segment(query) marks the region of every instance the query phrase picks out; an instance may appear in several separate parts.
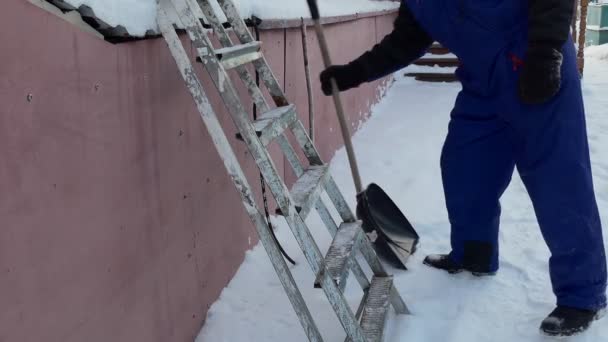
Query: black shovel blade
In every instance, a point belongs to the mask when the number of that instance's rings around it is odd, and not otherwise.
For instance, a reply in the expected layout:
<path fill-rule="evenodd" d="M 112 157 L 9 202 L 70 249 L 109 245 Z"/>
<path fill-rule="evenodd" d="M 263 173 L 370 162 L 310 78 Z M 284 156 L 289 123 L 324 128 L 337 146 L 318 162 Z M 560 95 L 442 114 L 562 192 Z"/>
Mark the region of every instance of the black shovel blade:
<path fill-rule="evenodd" d="M 386 193 L 377 184 L 370 184 L 366 190 L 357 195 L 357 216 L 363 223 L 363 229 L 368 233 L 376 232 L 378 236 L 374 244 L 377 253 L 387 261 L 399 268 L 406 269 L 406 263 L 409 258 L 416 250 L 417 245 L 419 241 L 419 236 L 411 224 L 404 215 Z"/>

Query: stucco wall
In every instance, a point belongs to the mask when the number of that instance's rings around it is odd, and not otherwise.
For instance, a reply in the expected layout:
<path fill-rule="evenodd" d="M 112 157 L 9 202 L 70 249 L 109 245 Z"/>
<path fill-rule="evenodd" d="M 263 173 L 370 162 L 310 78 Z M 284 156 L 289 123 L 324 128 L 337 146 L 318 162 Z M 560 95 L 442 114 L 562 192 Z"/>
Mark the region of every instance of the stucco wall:
<path fill-rule="evenodd" d="M 242 262 L 245 251 L 257 243 L 255 232 L 213 146 L 162 38 L 117 45 L 109 44 L 22 0 L 3 0 L 0 12 L 0 342 L 137 342 L 191 341 L 203 323 L 207 310 Z M 307 104 L 299 29 L 262 31 L 265 55 L 307 124 Z M 387 15 L 327 26 L 335 61 L 344 63 L 378 41 L 390 28 L 393 16 Z M 321 96 L 315 83 L 317 103 L 317 142 L 327 161 L 342 143 L 330 100 Z M 354 125 L 366 117 L 378 94 L 377 82 L 345 95 L 346 108 Z M 236 139 L 233 144 L 253 185 L 258 186 L 256 166 Z M 206 75 L 200 74 L 224 124 L 232 134 L 234 129 Z M 311 60 L 315 81 L 321 66 L 316 40 L 310 31 Z M 282 157 L 275 150 L 276 164 L 284 171 Z"/>

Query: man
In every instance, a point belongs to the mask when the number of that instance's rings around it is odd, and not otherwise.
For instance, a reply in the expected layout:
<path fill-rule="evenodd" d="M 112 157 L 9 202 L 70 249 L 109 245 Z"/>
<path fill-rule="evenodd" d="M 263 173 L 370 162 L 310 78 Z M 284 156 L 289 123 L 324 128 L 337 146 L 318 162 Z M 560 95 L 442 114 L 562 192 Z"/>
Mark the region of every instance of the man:
<path fill-rule="evenodd" d="M 406 66 L 424 54 L 433 41 L 438 41 L 459 57 L 461 65 L 456 73 L 463 86 L 451 115 L 448 135 L 442 152 L 441 165 L 446 201 L 451 227 L 451 254 L 427 256 L 425 265 L 453 273 L 468 271 L 478 276 L 495 274 L 498 269 L 498 231 L 500 212 L 499 199 L 510 182 L 513 171 L 517 168 L 532 200 L 540 228 L 552 255 L 549 263 L 553 289 L 557 299 L 557 308 L 541 323 L 541 331 L 549 335 L 568 336 L 586 330 L 606 306 L 606 261 L 601 225 L 593 188 L 582 97 L 574 46 L 569 31 L 574 5 L 573 0 L 406 0 L 402 5 L 393 31 L 371 50 L 347 65 L 330 67 L 321 74 L 322 88 L 328 96 L 331 91 L 330 78 L 335 78 L 341 91 L 378 79 Z"/>

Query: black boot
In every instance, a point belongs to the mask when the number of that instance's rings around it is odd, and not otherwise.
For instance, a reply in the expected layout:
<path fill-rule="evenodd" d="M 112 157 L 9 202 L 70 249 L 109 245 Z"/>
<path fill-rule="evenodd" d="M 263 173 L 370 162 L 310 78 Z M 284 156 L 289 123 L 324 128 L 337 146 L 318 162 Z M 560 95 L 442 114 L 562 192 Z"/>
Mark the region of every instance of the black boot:
<path fill-rule="evenodd" d="M 444 254 L 442 255 L 431 255 L 427 256 L 424 260 L 424 264 L 430 267 L 446 271 L 451 274 L 459 273 L 463 271 L 467 271 L 471 272 L 474 276 L 492 276 L 496 274 L 496 272 L 490 272 L 471 267 L 466 267 L 462 265 L 456 263 L 451 259 L 449 255 Z"/>
<path fill-rule="evenodd" d="M 446 271 L 451 274 L 459 273 L 465 270 L 463 267 L 453 262 L 449 255 L 428 255 L 424 260 L 424 264 L 431 267 L 442 270 Z"/>
<path fill-rule="evenodd" d="M 601 318 L 601 313 L 604 311 L 592 310 L 586 310 L 562 306 L 558 306 L 542 323 L 540 328 L 541 332 L 547 335 L 552 336 L 564 337 L 571 336 L 581 333 L 587 330 L 593 321 Z"/>

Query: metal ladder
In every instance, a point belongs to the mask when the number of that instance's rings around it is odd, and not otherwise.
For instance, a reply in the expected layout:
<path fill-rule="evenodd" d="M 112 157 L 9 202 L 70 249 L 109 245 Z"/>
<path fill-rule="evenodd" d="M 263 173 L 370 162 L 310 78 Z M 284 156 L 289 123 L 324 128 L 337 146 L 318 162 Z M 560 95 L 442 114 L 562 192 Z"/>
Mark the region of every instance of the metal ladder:
<path fill-rule="evenodd" d="M 231 0 L 217 0 L 238 40 L 234 43 L 208 0 L 158 0 L 158 24 L 198 109 L 199 113 L 257 231 L 265 249 L 307 336 L 310 341 L 324 341 L 292 275 L 273 238 L 264 217 L 255 202 L 252 191 L 196 73 L 192 63 L 176 31 L 176 27 L 185 28 L 200 62 L 212 80 L 239 131 L 239 138 L 245 142 L 292 232 L 316 278 L 315 287 L 322 288 L 346 332 L 348 341 L 361 342 L 381 342 L 390 304 L 398 314 L 409 314 L 409 310 L 393 284 L 393 278 L 386 271 L 375 252 L 371 243 L 341 193 L 298 117 L 294 106 L 290 104 L 261 52 L 261 44 L 255 40 Z M 304 220 L 314 207 L 334 239 L 324 258 Z M 291 189 L 287 188 L 272 160 L 267 147 L 273 141 L 277 141 L 298 179 Z M 262 115 L 254 123 L 250 120 L 227 71 L 236 70 Z M 365 293 L 356 313 L 352 311 L 343 294 L 350 269 Z M 272 108 L 247 68 L 250 63 L 254 66 L 274 103 Z M 320 196 L 325 190 L 343 222 L 338 226 Z M 285 134 L 289 129 L 310 165 L 303 165 Z M 373 273 L 370 281 L 355 257 L 356 252 L 361 252 Z M 215 48 L 199 17 L 212 28 L 222 48 Z"/>

